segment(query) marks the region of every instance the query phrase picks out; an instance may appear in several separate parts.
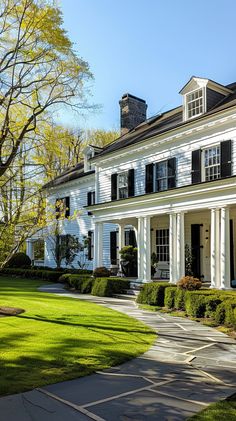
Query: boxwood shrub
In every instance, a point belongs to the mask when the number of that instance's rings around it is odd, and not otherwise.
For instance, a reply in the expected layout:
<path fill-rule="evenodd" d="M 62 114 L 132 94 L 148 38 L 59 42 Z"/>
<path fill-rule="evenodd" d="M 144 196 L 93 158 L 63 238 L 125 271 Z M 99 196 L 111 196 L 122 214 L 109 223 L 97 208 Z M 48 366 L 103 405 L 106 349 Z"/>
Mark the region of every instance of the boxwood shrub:
<path fill-rule="evenodd" d="M 195 293 L 198 291 L 187 291 L 185 295 L 185 308 L 187 315 L 194 317 L 204 317 L 206 309 L 206 296 L 203 294 Z"/>
<path fill-rule="evenodd" d="M 167 282 L 153 282 L 145 284 L 144 284 L 137 298 L 138 303 L 151 305 L 163 307 L 164 305 L 164 297 L 165 289 L 171 287 L 171 284 Z"/>
<path fill-rule="evenodd" d="M 173 309 L 175 306 L 175 296 L 177 289 L 174 285 L 173 287 L 165 288 L 164 297 L 164 306 L 170 309 Z"/>
<path fill-rule="evenodd" d="M 205 315 L 203 316 L 207 317 L 214 318 L 217 307 L 222 303 L 223 299 L 223 297 L 221 297 L 218 295 L 205 295 L 205 299 L 206 303 L 205 308 Z"/>
<path fill-rule="evenodd" d="M 185 310 L 185 297 L 186 291 L 178 287 L 176 289 L 174 300 L 174 308 L 178 310 Z"/>
<path fill-rule="evenodd" d="M 225 299 L 217 308 L 215 314 L 215 320 L 220 326 L 220 324 L 224 324 L 227 326 L 236 328 L 236 300 L 229 299 Z"/>
<path fill-rule="evenodd" d="M 91 290 L 92 295 L 98 296 L 111 297 L 116 294 L 121 294 L 126 292 L 126 290 L 130 288 L 130 281 L 127 280 L 123 278 L 115 278 L 109 277 L 111 278 L 96 278 L 93 284 L 92 291 Z"/>
<path fill-rule="evenodd" d="M 21 277 L 23 278 L 40 279 L 53 282 L 57 282 L 59 279 L 61 275 L 61 271 L 56 271 L 36 269 L 32 269 L 14 268 L 4 268 L 0 270 L 0 274 L 5 275 L 11 275 Z"/>
<path fill-rule="evenodd" d="M 89 275 L 77 275 L 71 274 L 73 275 L 67 274 L 66 274 L 62 276 L 66 277 L 66 283 L 70 286 L 68 287 L 74 288 L 80 293 L 84 294 L 88 294 L 91 293 L 92 287 L 94 283 L 95 279 Z"/>

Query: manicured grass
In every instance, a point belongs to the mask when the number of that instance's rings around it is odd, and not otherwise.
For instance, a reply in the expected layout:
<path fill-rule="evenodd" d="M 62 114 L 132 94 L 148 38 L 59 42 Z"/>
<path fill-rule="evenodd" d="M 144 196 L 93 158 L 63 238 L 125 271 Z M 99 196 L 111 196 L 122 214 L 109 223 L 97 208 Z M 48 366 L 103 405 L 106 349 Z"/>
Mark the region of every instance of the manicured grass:
<path fill-rule="evenodd" d="M 190 418 L 189 421 L 222 421 L 223 419 L 226 421 L 235 421 L 236 419 L 236 394 L 226 400 L 215 403 L 211 405 L 199 413 Z"/>
<path fill-rule="evenodd" d="M 94 304 L 74 299 L 39 292 L 36 288 L 42 285 L 42 281 L 0 277 L 0 306 L 19 307 L 26 311 L 18 316 L 0 317 L 0 395 L 28 390 L 40 386 L 78 377 L 121 363 L 146 351 L 154 341 L 156 337 L 155 333 L 148 327 L 140 322 L 119 312 Z"/>

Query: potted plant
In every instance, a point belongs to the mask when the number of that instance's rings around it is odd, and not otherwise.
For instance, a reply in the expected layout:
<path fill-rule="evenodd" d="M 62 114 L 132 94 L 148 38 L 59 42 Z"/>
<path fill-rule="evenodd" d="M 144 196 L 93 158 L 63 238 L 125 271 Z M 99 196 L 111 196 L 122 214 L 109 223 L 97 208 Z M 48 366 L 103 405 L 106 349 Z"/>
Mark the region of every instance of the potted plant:
<path fill-rule="evenodd" d="M 126 246 L 125 246 L 119 251 L 120 255 L 121 268 L 123 273 L 126 277 L 133 277 L 137 276 L 137 248 L 130 245 Z"/>
<path fill-rule="evenodd" d="M 151 275 L 153 278 L 155 274 L 158 266 L 158 260 L 157 255 L 154 251 L 151 255 Z"/>

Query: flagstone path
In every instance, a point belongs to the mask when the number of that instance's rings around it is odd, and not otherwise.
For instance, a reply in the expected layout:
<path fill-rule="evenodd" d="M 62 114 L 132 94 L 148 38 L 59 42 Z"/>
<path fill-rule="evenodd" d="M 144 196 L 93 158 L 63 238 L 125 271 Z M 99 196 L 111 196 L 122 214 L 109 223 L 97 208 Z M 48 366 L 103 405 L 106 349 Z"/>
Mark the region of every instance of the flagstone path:
<path fill-rule="evenodd" d="M 47 386 L 24 393 L 0 398 L 0 421 L 84 421 L 89 420 L 104 421 L 175 421 L 184 420 L 207 406 L 236 392 L 236 342 L 224 334 L 214 329 L 190 320 L 159 313 L 140 310 L 132 300 L 111 298 L 102 298 L 68 292 L 64 290 L 62 284 L 43 286 L 39 290 L 90 301 L 117 310 L 144 322 L 155 330 L 158 334 L 155 344 L 144 354 L 139 357 L 121 365 L 86 377 Z"/>

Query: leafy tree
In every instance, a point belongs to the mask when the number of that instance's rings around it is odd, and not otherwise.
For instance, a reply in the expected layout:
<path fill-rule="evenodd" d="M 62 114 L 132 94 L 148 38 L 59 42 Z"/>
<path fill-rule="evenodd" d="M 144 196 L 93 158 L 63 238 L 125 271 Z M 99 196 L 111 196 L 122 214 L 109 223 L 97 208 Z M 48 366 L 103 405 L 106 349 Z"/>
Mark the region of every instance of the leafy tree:
<path fill-rule="evenodd" d="M 4 174 L 14 161 L 22 143 L 29 141 L 29 135 L 36 130 L 38 123 L 45 113 L 51 110 L 64 105 L 70 106 L 77 110 L 86 108 L 85 93 L 85 82 L 92 78 L 87 64 L 74 52 L 72 44 L 62 26 L 62 17 L 60 11 L 53 2 L 42 0 L 3 0 L 0 4 L 0 92 L 0 177 Z"/>

